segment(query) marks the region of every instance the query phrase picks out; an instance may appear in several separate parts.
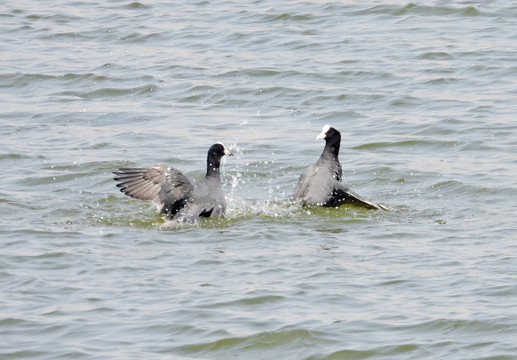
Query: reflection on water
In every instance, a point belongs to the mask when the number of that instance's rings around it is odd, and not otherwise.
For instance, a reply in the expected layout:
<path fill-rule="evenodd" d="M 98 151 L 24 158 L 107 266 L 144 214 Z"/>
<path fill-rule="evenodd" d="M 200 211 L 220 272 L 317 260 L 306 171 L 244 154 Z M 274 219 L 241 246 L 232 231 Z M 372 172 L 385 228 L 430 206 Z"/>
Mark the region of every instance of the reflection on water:
<path fill-rule="evenodd" d="M 348 3 L 295 2 L 285 0 L 274 2 L 150 3 L 121 1 L 106 3 L 9 2 L 1 5 L 0 110 L 0 163 L 3 169 L 0 196 L 2 250 L 0 254 L 0 359 L 96 358 L 259 359 L 320 359 L 351 358 L 408 359 L 513 357 L 516 352 L 514 253 L 515 146 L 514 103 L 516 83 L 514 57 L 516 7 L 506 2 Z M 114 185 L 112 171 L 121 167 L 167 163 L 194 179 L 203 177 L 207 147 L 223 141 L 236 156 L 223 160 L 222 179 L 229 206 L 227 216 L 176 229 L 162 229 L 163 219 L 152 204 L 124 197 Z M 353 207 L 303 209 L 288 202 L 302 170 L 316 161 L 324 145 L 313 139 L 327 122 L 342 132 L 340 159 L 345 183 L 354 191 L 395 208 L 395 212 L 371 211 Z"/>

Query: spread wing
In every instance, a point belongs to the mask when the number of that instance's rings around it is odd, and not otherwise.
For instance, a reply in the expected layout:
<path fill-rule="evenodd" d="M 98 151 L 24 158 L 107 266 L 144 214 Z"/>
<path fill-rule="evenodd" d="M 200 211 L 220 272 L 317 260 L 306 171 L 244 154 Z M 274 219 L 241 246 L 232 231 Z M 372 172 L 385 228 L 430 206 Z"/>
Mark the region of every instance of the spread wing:
<path fill-rule="evenodd" d="M 161 213 L 165 213 L 173 215 L 179 211 L 184 205 L 193 189 L 191 182 L 178 170 L 163 164 L 156 164 L 149 168 L 122 168 L 113 173 L 117 176 L 113 179 L 119 182 L 116 186 L 126 195 L 137 199 L 146 200 L 151 200 L 159 209 Z"/>
<path fill-rule="evenodd" d="M 340 205 L 343 204 L 351 204 L 373 210 L 378 210 L 395 211 L 392 208 L 379 204 L 370 201 L 365 199 L 364 198 L 348 189 L 344 184 L 340 182 L 336 182 L 335 185 L 332 196 L 335 202 Z"/>

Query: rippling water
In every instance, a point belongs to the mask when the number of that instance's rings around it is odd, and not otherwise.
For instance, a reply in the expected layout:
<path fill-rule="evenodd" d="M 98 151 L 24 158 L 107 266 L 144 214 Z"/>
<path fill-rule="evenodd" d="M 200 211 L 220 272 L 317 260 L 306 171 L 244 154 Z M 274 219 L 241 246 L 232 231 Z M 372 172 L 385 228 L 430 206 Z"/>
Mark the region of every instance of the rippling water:
<path fill-rule="evenodd" d="M 8 359 L 466 359 L 517 359 L 517 276 L 516 241 L 517 111 L 517 4 L 506 1 L 345 2 L 297 1 L 193 1 L 180 4 L 155 1 L 7 1 L 0 4 L 0 163 L 3 171 L 0 187 L 0 359 Z M 124 197 L 115 186 L 111 172 L 121 166 L 145 166 L 160 162 L 176 166 L 192 179 L 203 177 L 207 147 L 221 140 L 238 156 L 223 161 L 223 183 L 230 207 L 226 219 L 205 220 L 196 226 L 165 230 L 152 204 Z M 396 208 L 395 212 L 368 211 L 351 207 L 305 210 L 286 204 L 302 170 L 317 159 L 324 144 L 313 140 L 327 122 L 342 131 L 341 161 L 347 185 L 366 198 Z"/>

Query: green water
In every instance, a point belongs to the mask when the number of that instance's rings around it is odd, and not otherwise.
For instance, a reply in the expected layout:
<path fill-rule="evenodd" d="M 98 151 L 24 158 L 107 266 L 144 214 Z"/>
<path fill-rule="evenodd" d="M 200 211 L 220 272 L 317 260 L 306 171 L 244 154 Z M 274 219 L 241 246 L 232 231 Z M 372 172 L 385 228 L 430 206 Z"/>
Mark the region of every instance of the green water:
<path fill-rule="evenodd" d="M 517 311 L 517 267 L 515 235 L 517 148 L 515 139 L 517 8 L 512 2 L 494 1 L 363 2 L 271 1 L 166 3 L 118 1 L 68 2 L 27 0 L 0 3 L 0 164 L 3 168 L 0 189 L 0 359 L 516 359 Z M 228 199 L 228 216 L 177 229 L 162 229 L 163 219 L 152 204 L 129 198 L 118 192 L 111 172 L 120 167 L 165 163 L 182 170 L 191 180 L 203 177 L 207 148 L 222 141 L 236 156 L 222 160 L 223 187 Z M 324 143 L 314 140 L 326 123 L 342 131 L 341 158 L 345 183 L 367 199 L 393 207 L 396 212 L 370 211 L 358 208 L 302 209 L 287 202 L 303 169 L 317 160 Z"/>

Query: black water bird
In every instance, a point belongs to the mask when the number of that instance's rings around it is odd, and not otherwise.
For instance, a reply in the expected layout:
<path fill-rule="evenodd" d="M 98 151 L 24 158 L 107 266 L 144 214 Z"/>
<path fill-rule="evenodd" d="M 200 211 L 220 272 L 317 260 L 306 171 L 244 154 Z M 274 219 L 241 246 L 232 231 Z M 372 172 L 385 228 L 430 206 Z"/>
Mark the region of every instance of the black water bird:
<path fill-rule="evenodd" d="M 341 136 L 340 132 L 334 128 L 327 125 L 322 128 L 322 133 L 315 138 L 318 140 L 324 139 L 326 143 L 323 151 L 320 157 L 316 163 L 306 168 L 301 175 L 292 197 L 293 202 L 301 203 L 304 206 L 312 206 L 335 207 L 345 204 L 351 204 L 369 209 L 384 210 L 394 210 L 385 206 L 366 200 L 357 194 L 348 189 L 341 181 L 342 177 L 342 168 L 338 158 L 340 148 Z"/>
<path fill-rule="evenodd" d="M 209 217 L 214 218 L 225 214 L 227 204 L 220 178 L 220 163 L 223 155 L 232 156 L 231 152 L 220 143 L 216 143 L 209 148 L 207 158 L 207 169 L 206 176 L 198 182 L 192 182 L 178 169 L 162 164 L 156 164 L 148 168 L 122 168 L 117 171 L 113 172 L 116 176 L 114 180 L 120 183 L 116 184 L 125 195 L 142 200 L 151 200 L 158 208 L 161 214 L 165 214 L 175 222 L 194 222 L 200 217 Z"/>

